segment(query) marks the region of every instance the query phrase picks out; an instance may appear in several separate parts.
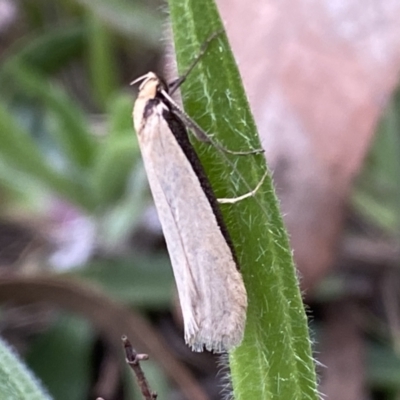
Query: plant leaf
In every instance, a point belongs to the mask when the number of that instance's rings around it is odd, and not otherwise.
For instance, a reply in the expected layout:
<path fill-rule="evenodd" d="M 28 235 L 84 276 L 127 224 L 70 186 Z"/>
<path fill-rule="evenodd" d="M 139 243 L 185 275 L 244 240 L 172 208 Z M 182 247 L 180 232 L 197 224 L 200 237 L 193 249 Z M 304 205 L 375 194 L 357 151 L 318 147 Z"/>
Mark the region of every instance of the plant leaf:
<path fill-rule="evenodd" d="M 81 183 L 72 181 L 58 172 L 45 162 L 35 143 L 30 136 L 15 120 L 6 105 L 0 102 L 0 139 L 1 143 L 0 150 L 0 156 L 10 165 L 29 176 L 46 188 L 71 201 L 75 204 L 89 210 L 93 207 L 91 195 Z"/>
<path fill-rule="evenodd" d="M 174 284 L 169 260 L 164 256 L 154 256 L 150 258 L 136 255 L 129 259 L 98 262 L 94 262 L 82 269 L 74 271 L 70 274 L 100 285 L 103 289 L 115 299 L 134 306 L 155 309 L 164 309 L 169 306 L 172 300 Z"/>
<path fill-rule="evenodd" d="M 107 113 L 108 119 L 107 123 L 108 129 L 108 137 L 113 136 L 120 136 L 121 134 L 125 134 L 129 132 L 127 136 L 132 137 L 136 137 L 132 133 L 132 106 L 133 100 L 132 95 L 127 93 L 121 92 L 109 101 L 107 109 Z"/>
<path fill-rule="evenodd" d="M 91 376 L 93 372 L 91 366 L 91 352 L 93 344 L 93 333 L 87 320 L 74 316 L 62 315 L 50 329 L 39 337 L 31 347 L 27 360 L 28 364 L 46 384 L 55 399 L 60 400 L 80 400 L 88 397 Z"/>
<path fill-rule="evenodd" d="M 87 26 L 89 27 L 88 32 L 88 60 L 90 69 L 93 94 L 97 106 L 104 109 L 110 96 L 117 91 L 117 68 L 115 60 L 116 58 L 116 49 L 114 36 L 111 32 L 102 22 L 97 16 L 89 12 L 86 16 Z"/>
<path fill-rule="evenodd" d="M 49 30 L 51 31 L 42 32 L 33 38 L 30 36 L 18 42 L 7 51 L 6 64 L 10 62 L 14 63 L 17 62 L 26 65 L 44 74 L 51 74 L 56 72 L 70 61 L 83 53 L 85 42 L 86 28 L 78 24 L 71 24 L 69 25 L 64 25 L 60 28 Z M 0 70 L 0 79 L 4 78 L 3 77 Z"/>
<path fill-rule="evenodd" d="M 22 400 L 26 399 L 37 400 L 50 400 L 51 398 L 42 387 L 38 380 L 33 375 L 21 361 L 17 355 L 6 342 L 4 342 L 0 337 L 0 391 L 2 399 L 15 400 Z"/>
<path fill-rule="evenodd" d="M 67 156 L 70 162 L 71 166 L 81 168 L 87 167 L 92 163 L 97 144 L 94 138 L 91 134 L 88 129 L 89 124 L 82 110 L 75 104 L 72 101 L 60 87 L 51 83 L 38 73 L 34 72 L 21 63 L 15 62 L 9 62 L 3 69 L 3 77 L 8 77 L 23 93 L 33 97 L 41 102 L 54 116 L 58 124 L 57 129 L 51 129 L 50 132 L 54 137 L 63 153 Z"/>
<path fill-rule="evenodd" d="M 134 138 L 122 135 L 109 137 L 102 145 L 98 152 L 97 157 L 93 166 L 92 177 L 93 185 L 96 195 L 97 204 L 103 206 L 114 202 L 121 198 L 126 188 L 129 176 L 138 158 L 139 154 L 138 146 Z"/>
<path fill-rule="evenodd" d="M 75 0 L 79 3 L 83 5 L 109 25 L 120 32 L 130 36 L 140 37 L 144 44 L 150 47 L 155 48 L 159 47 L 159 41 L 161 28 L 159 19 L 155 15 L 150 13 L 150 10 L 142 6 L 140 2 L 129 2 L 121 0 L 114 0 L 111 2 L 107 0 Z"/>
<path fill-rule="evenodd" d="M 370 386 L 379 390 L 391 390 L 400 391 L 400 383 L 398 378 L 400 373 L 400 358 L 390 346 L 385 346 L 381 344 L 368 343 L 367 352 L 367 378 Z"/>
<path fill-rule="evenodd" d="M 247 324 L 243 343 L 229 355 L 234 393 L 236 400 L 261 399 L 317 399 L 316 379 L 306 318 L 286 232 L 284 228 L 271 178 L 268 176 L 261 188 L 254 197 L 221 208 L 236 249 L 248 295 Z M 245 150 L 261 148 L 257 132 L 234 60 L 225 35 L 221 34 L 211 43 L 204 56 L 181 89 L 186 112 L 217 141 L 232 150 Z M 212 34 L 223 28 L 213 0 L 169 0 L 171 18 L 179 71 L 184 71 L 190 64 L 204 41 Z M 195 144 L 207 174 L 218 197 L 231 197 L 240 195 L 255 187 L 266 171 L 264 155 L 242 156 L 226 156 L 205 145 Z"/>

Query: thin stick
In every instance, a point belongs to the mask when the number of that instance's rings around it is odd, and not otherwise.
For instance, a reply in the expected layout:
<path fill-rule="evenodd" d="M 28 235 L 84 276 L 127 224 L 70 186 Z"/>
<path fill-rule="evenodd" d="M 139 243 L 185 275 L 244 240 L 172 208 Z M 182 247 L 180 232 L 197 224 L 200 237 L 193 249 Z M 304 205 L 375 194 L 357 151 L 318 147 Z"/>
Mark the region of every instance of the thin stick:
<path fill-rule="evenodd" d="M 124 348 L 126 357 L 126 361 L 133 371 L 135 375 L 142 394 L 144 399 L 145 400 L 157 400 L 157 393 L 152 391 L 149 386 L 148 382 L 142 369 L 140 365 L 140 361 L 145 360 L 149 358 L 147 354 L 138 354 L 131 344 L 127 337 L 124 335 L 121 339 L 123 343 Z"/>

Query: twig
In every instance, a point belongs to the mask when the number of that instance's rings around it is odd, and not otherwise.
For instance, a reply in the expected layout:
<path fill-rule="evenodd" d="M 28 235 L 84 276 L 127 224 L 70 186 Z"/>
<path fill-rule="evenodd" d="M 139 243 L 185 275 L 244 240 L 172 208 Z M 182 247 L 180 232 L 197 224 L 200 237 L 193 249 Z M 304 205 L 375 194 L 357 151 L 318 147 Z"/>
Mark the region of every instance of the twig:
<path fill-rule="evenodd" d="M 152 391 L 149 386 L 148 382 L 140 365 L 140 361 L 145 360 L 149 358 L 147 354 L 138 354 L 131 344 L 127 337 L 124 335 L 122 339 L 126 357 L 126 361 L 133 371 L 136 376 L 139 387 L 145 400 L 157 400 L 157 393 Z"/>

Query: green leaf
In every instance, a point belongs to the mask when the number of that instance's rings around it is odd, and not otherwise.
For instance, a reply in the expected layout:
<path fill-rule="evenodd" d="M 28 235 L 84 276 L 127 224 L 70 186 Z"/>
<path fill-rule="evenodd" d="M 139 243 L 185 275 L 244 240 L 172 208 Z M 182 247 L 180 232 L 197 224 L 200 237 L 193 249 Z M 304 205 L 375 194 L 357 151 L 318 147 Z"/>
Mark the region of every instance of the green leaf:
<path fill-rule="evenodd" d="M 367 378 L 370 385 L 374 388 L 382 390 L 393 390 L 400 391 L 400 383 L 399 379 L 400 373 L 400 357 L 390 347 L 379 344 L 368 343 L 367 351 Z"/>
<path fill-rule="evenodd" d="M 87 13 L 86 17 L 88 28 L 88 57 L 92 87 L 94 92 L 93 97 L 97 105 L 103 110 L 109 98 L 117 89 L 117 67 L 115 62 L 116 56 L 116 51 L 115 42 L 113 36 L 109 30 L 101 21 L 97 16 L 91 13 Z"/>
<path fill-rule="evenodd" d="M 2 399 L 13 400 L 24 400 L 28 399 L 33 400 L 50 400 L 51 398 L 46 392 L 38 381 L 22 362 L 16 353 L 12 350 L 10 346 L 0 338 L 0 391 Z"/>
<path fill-rule="evenodd" d="M 99 223 L 99 239 L 103 247 L 113 249 L 120 247 L 122 243 L 126 243 L 129 237 L 135 230 L 141 222 L 142 216 L 149 203 L 148 183 L 143 163 L 136 163 L 133 171 L 130 175 L 125 187 L 123 195 L 110 207 L 102 211 Z"/>
<path fill-rule="evenodd" d="M 7 62 L 18 62 L 27 65 L 44 74 L 50 74 L 55 72 L 66 65 L 70 60 L 80 55 L 84 51 L 86 29 L 80 25 L 74 24 L 69 25 L 63 25 L 62 27 L 42 32 L 35 37 L 29 36 L 18 42 L 9 50 L 6 58 Z M 0 79 L 2 78 L 0 70 Z"/>
<path fill-rule="evenodd" d="M 229 355 L 234 393 L 236 400 L 261 399 L 283 399 L 304 400 L 317 399 L 316 379 L 306 318 L 286 232 L 284 228 L 271 178 L 269 175 L 255 196 L 235 204 L 222 206 L 222 211 L 235 246 L 248 295 L 247 324 L 243 343 Z M 217 141 L 232 150 L 245 150 L 261 148 L 256 129 L 246 98 L 239 74 L 225 35 L 221 34 L 211 43 L 204 56 L 181 89 L 186 112 Z M 223 28 L 213 0 L 169 0 L 170 12 L 178 63 L 179 72 L 186 70 L 203 43 L 211 34 Z M 207 174 L 218 197 L 232 197 L 240 195 L 255 187 L 262 178 L 266 169 L 264 155 L 242 156 L 227 156 L 206 145 L 195 144 Z"/>
<path fill-rule="evenodd" d="M 71 274 L 98 284 L 108 293 L 114 298 L 138 307 L 164 309 L 170 305 L 173 292 L 174 285 L 170 263 L 167 258 L 158 256 L 149 258 L 135 256 L 130 259 L 111 261 L 95 262 L 84 268 L 69 274 Z"/>
<path fill-rule="evenodd" d="M 47 189 L 56 193 L 62 197 L 71 201 L 77 205 L 89 210 L 93 208 L 91 193 L 82 185 L 69 179 L 58 172 L 46 163 L 36 144 L 30 136 L 15 120 L 6 105 L 0 102 L 0 157 L 11 166 L 31 177 L 31 180 L 41 184 Z M 25 190 L 29 190 L 28 186 Z"/>
<path fill-rule="evenodd" d="M 45 333 L 40 336 L 33 345 L 27 358 L 28 364 L 44 382 L 56 400 L 79 400 L 88 398 L 90 382 L 92 375 L 91 367 L 92 333 L 88 322 L 80 318 L 73 316 L 63 316 Z M 25 397 L 26 400 L 32 397 Z"/>
<path fill-rule="evenodd" d="M 119 199 L 126 188 L 128 179 L 133 169 L 134 164 L 138 158 L 139 152 L 137 143 L 132 134 L 130 137 L 126 136 L 109 138 L 100 148 L 93 168 L 93 186 L 95 190 L 98 205 L 107 205 Z"/>
<path fill-rule="evenodd" d="M 133 104 L 134 100 L 130 94 L 124 93 L 119 93 L 109 101 L 107 109 L 108 121 L 108 136 L 114 136 L 123 134 L 135 139 L 135 135 L 132 130 L 132 112 Z"/>
<path fill-rule="evenodd" d="M 385 114 L 380 122 L 375 140 L 368 156 L 366 164 L 362 172 L 357 181 L 357 185 L 353 194 L 353 202 L 357 210 L 374 223 L 385 230 L 398 235 L 400 232 L 400 214 L 398 206 L 400 202 L 400 182 L 398 178 L 400 173 L 400 117 L 399 113 L 400 105 L 400 92 L 398 89 L 386 110 Z"/>
<path fill-rule="evenodd" d="M 59 86 L 52 84 L 43 76 L 31 69 L 29 69 L 21 63 L 10 63 L 3 68 L 3 75 L 12 81 L 24 95 L 32 96 L 36 101 L 40 101 L 53 116 L 57 125 L 49 130 L 57 142 L 62 152 L 68 157 L 71 166 L 78 168 L 88 167 L 92 163 L 97 144 L 94 138 L 88 130 L 89 124 L 81 108 L 74 103 Z"/>
<path fill-rule="evenodd" d="M 1 190 L 3 191 L 5 196 L 11 196 L 11 199 L 17 203 L 22 201 L 26 201 L 25 208 L 30 209 L 37 201 L 43 205 L 43 198 L 46 194 L 46 190 L 38 185 L 32 185 L 32 177 L 14 167 L 9 165 L 9 163 L 0 156 L 0 185 L 2 186 Z M 25 190 L 29 186 L 29 193 Z"/>
<path fill-rule="evenodd" d="M 160 21 L 155 14 L 151 13 L 151 9 L 145 7 L 139 2 L 131 2 L 120 0 L 114 0 L 111 2 L 108 0 L 76 0 L 109 25 L 123 34 L 135 37 L 140 38 L 144 45 L 154 48 L 159 47 L 159 41 L 161 34 L 161 26 Z"/>
<path fill-rule="evenodd" d="M 131 96 L 124 93 L 118 95 L 110 101 L 108 107 L 107 136 L 99 147 L 92 171 L 92 179 L 99 205 L 108 205 L 112 202 L 121 200 L 121 197 L 129 190 L 128 185 L 130 176 L 139 158 L 140 153 L 136 136 L 132 131 L 132 108 L 133 100 Z"/>

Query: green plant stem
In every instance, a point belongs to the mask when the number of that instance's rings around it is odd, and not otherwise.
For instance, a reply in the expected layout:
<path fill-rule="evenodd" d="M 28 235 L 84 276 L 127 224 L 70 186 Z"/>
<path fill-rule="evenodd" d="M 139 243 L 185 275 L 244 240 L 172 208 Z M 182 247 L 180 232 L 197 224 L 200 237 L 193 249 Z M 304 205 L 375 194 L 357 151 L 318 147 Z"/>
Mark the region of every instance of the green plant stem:
<path fill-rule="evenodd" d="M 236 249 L 248 295 L 248 309 L 245 336 L 242 344 L 229 354 L 234 395 L 237 400 L 262 399 L 309 400 L 318 398 L 315 370 L 311 349 L 306 316 L 302 301 L 287 235 L 280 215 L 278 203 L 270 177 L 268 177 L 257 194 L 252 198 L 221 208 Z M 260 144 L 256 129 L 235 63 L 225 35 L 221 34 L 210 46 L 202 60 L 182 87 L 181 91 L 186 112 L 217 141 L 232 150 L 244 150 L 260 148 Z M 178 68 L 181 73 L 187 68 L 209 35 L 221 29 L 222 25 L 213 0 L 169 0 L 171 20 L 177 54 Z M 264 155 L 237 157 L 224 155 L 207 145 L 195 143 L 206 172 L 218 197 L 232 197 L 241 195 L 257 185 L 266 170 Z"/>

